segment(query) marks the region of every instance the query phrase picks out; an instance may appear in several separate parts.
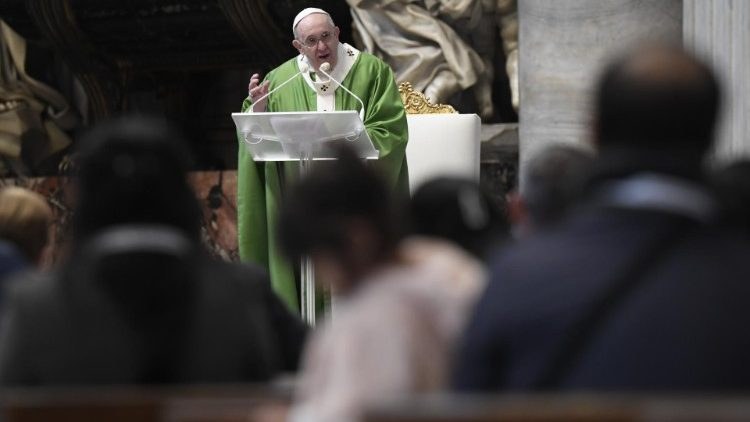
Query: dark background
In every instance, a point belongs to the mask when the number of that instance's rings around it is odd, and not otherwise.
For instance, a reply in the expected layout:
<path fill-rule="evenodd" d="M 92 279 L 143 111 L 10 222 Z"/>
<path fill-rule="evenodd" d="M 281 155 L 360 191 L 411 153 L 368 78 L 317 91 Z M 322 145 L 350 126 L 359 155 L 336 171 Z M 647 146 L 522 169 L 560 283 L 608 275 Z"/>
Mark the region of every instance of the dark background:
<path fill-rule="evenodd" d="M 291 27 L 294 16 L 303 8 L 313 6 L 328 10 L 341 30 L 341 40 L 353 44 L 349 6 L 342 0 L 322 0 L 312 4 L 308 1 L 286 0 L 158 0 L 0 0 L 0 15 L 13 29 L 26 38 L 28 47 L 26 69 L 31 76 L 60 90 L 74 105 L 83 117 L 81 125 L 71 133 L 74 139 L 96 122 L 124 112 L 138 112 L 165 116 L 182 128 L 196 157 L 196 170 L 236 169 L 236 136 L 230 113 L 238 111 L 245 96 L 249 75 L 256 72 L 262 74 L 298 53 L 291 46 Z M 518 121 L 511 105 L 501 44 L 498 38 L 495 60 L 497 70 L 493 90 L 497 112 L 489 122 Z M 58 173 L 61 156 L 50 158 L 32 169 L 36 176 Z M 450 102 L 463 112 L 473 112 L 471 99 L 464 92 Z"/>

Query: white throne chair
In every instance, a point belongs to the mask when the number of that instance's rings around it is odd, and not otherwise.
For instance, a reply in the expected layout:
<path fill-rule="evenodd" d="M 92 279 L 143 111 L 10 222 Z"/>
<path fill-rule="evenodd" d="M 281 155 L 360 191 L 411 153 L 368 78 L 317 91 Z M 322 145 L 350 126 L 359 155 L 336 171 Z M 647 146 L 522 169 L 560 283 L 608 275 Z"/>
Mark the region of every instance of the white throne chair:
<path fill-rule="evenodd" d="M 423 94 L 413 90 L 410 82 L 404 82 L 398 87 L 406 109 L 409 137 L 406 149 L 406 155 L 408 166 L 410 191 L 413 192 L 423 183 L 434 178 L 443 176 L 467 178 L 479 182 L 480 168 L 480 142 L 481 120 L 477 114 L 459 114 L 451 105 L 433 105 Z"/>

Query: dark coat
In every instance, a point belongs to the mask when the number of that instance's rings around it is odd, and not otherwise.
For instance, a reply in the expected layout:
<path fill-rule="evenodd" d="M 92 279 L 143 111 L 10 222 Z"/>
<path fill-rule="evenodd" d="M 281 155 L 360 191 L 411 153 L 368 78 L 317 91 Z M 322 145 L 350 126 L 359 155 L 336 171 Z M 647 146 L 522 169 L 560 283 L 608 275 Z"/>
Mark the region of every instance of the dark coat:
<path fill-rule="evenodd" d="M 454 382 L 458 390 L 528 390 L 535 389 L 606 390 L 747 390 L 750 386 L 750 336 L 746 334 L 750 319 L 750 248 L 741 235 L 672 212 L 590 204 L 556 230 L 525 241 L 506 251 L 492 262 L 492 280 L 477 306 L 456 366 Z M 605 291 L 611 291 L 616 283 L 628 283 L 628 287 L 609 297 L 607 305 L 598 309 Z"/>
<path fill-rule="evenodd" d="M 110 277 L 88 277 L 73 264 L 60 274 L 37 274 L 14 282 L 7 297 L 0 343 L 0 381 L 5 385 L 76 385 L 99 384 L 189 383 L 264 381 L 281 372 L 296 369 L 306 330 L 300 320 L 288 312 L 271 290 L 266 274 L 255 267 L 217 262 L 196 256 L 188 267 L 171 268 L 169 263 L 162 265 L 166 270 L 153 267 L 146 278 L 134 279 L 127 265 L 137 265 L 132 259 L 116 264 L 118 273 L 110 272 Z"/>

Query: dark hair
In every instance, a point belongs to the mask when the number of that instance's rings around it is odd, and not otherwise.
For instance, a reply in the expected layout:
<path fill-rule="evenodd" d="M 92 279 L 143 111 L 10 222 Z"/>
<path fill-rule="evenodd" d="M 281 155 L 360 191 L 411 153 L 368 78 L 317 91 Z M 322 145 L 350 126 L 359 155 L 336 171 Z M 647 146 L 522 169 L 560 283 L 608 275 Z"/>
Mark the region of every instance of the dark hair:
<path fill-rule="evenodd" d="M 475 181 L 452 177 L 440 177 L 424 183 L 414 193 L 410 204 L 412 233 L 448 239 L 480 258 L 486 257 L 490 245 L 508 233 L 508 223 L 490 197 Z"/>
<path fill-rule="evenodd" d="M 594 159 L 593 154 L 580 148 L 566 145 L 552 145 L 541 151 L 527 162 L 522 174 L 523 182 L 521 193 L 524 203 L 533 223 L 537 227 L 549 226 L 561 220 L 567 213 L 570 207 L 580 198 L 583 193 L 584 186 L 592 170 Z"/>
<path fill-rule="evenodd" d="M 596 92 L 597 140 L 602 148 L 610 146 L 642 147 L 654 150 L 679 150 L 701 156 L 711 145 L 720 99 L 720 88 L 710 68 L 680 48 L 662 45 L 648 45 L 632 51 L 609 65 L 600 78 Z"/>
<path fill-rule="evenodd" d="M 186 175 L 191 163 L 186 144 L 181 135 L 164 121 L 145 117 L 121 117 L 98 126 L 85 136 L 81 143 L 77 175 L 78 201 L 74 218 L 74 234 L 78 244 L 102 229 L 114 225 L 143 223 L 148 224 L 160 224 L 179 229 L 192 239 L 198 240 L 200 232 L 200 208 L 192 190 L 187 183 Z"/>
<path fill-rule="evenodd" d="M 98 308 L 89 302 L 92 291 L 101 290 L 109 300 L 108 304 L 143 341 L 143 361 L 132 377 L 139 383 L 175 383 L 185 380 L 186 349 L 199 269 L 200 211 L 197 200 L 186 179 L 190 161 L 183 138 L 164 121 L 143 117 L 122 117 L 97 126 L 81 142 L 77 176 L 79 195 L 74 221 L 74 254 L 62 274 L 67 298 L 76 310 L 89 317 Z"/>
<path fill-rule="evenodd" d="M 349 246 L 347 240 L 346 223 L 355 220 L 367 223 L 379 237 L 374 260 L 386 255 L 394 249 L 402 234 L 401 225 L 394 206 L 395 198 L 387 188 L 385 183 L 373 169 L 368 167 L 349 148 L 339 147 L 337 151 L 338 161 L 332 162 L 316 163 L 311 173 L 293 187 L 286 197 L 281 212 L 279 227 L 280 237 L 283 249 L 290 258 L 296 259 L 315 250 L 328 250 L 339 256 L 346 256 Z"/>

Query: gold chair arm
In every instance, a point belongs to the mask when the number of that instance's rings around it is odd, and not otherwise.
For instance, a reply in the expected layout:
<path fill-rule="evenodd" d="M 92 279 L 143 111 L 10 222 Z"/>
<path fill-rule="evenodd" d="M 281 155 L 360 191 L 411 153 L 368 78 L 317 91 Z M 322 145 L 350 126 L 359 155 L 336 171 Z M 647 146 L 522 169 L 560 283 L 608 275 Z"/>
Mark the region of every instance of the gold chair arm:
<path fill-rule="evenodd" d="M 407 114 L 455 114 L 459 113 L 450 105 L 444 104 L 432 104 L 429 99 L 424 94 L 414 90 L 410 82 L 404 82 L 399 85 L 399 91 Z"/>

